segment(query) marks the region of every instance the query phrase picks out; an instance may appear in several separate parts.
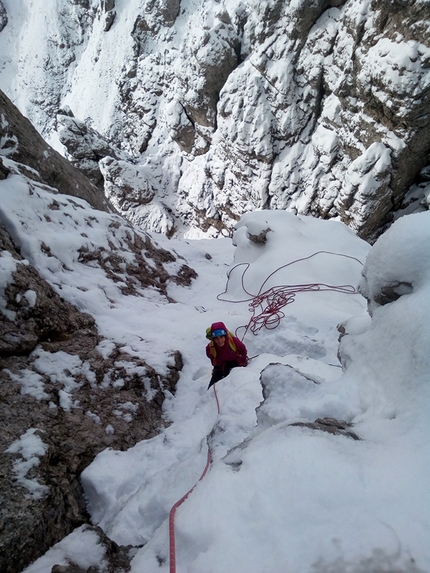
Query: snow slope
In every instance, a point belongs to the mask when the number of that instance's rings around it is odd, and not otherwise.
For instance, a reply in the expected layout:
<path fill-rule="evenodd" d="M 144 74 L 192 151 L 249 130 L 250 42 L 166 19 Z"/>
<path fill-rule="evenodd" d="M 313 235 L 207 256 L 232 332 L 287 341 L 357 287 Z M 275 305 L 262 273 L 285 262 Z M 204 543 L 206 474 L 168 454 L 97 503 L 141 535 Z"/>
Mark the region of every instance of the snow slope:
<path fill-rule="evenodd" d="M 126 297 L 95 270 L 78 264 L 75 254 L 82 238 L 77 239 L 76 228 L 84 228 L 92 240 L 102 240 L 111 215 L 97 214 L 98 222 L 88 226 L 89 209 L 81 201 L 68 202 L 62 241 L 55 254 L 67 263 L 67 270 L 49 268 L 52 263 L 40 250 L 41 239 L 54 248 L 57 239 L 40 219 L 47 206 L 42 188 L 24 201 L 22 185 L 1 182 L 2 218 L 22 246 L 23 253 L 65 298 L 94 315 L 102 335 L 121 343 L 153 365 L 164 364 L 167 351 L 177 347 L 183 355 L 184 366 L 176 392 L 164 404 L 167 427 L 161 434 L 124 452 L 104 450 L 81 476 L 91 517 L 116 543 L 132 546 L 132 572 L 169 572 L 169 510 L 189 489 L 198 484 L 176 513 L 175 522 L 177 571 L 224 573 L 231 570 L 240 573 L 401 571 L 430 572 L 430 538 L 428 473 L 430 469 L 428 406 L 429 400 L 429 214 L 425 213 L 401 218 L 372 248 L 339 222 L 318 220 L 279 211 L 258 211 L 245 215 L 237 225 L 234 240 L 169 240 L 160 236 L 155 240 L 182 255 L 199 274 L 191 287 L 170 286 L 169 295 L 177 302 L 168 304 L 154 294 Z M 206 390 L 211 368 L 204 352 L 206 327 L 220 319 L 245 340 L 252 361 L 216 385 L 216 393 Z M 81 527 L 26 569 L 24 573 L 43 573 L 57 563 L 75 562 L 82 567 L 103 566 L 103 553 L 93 533 Z M 277 326 L 268 330 L 249 309 L 249 302 L 276 286 L 278 292 L 295 292 L 295 300 L 283 308 Z M 359 439 L 345 433 L 337 435 L 302 425 L 323 418 L 343 420 Z M 399 299 L 380 307 L 375 300 L 383 287 L 406 283 L 410 285 Z M 342 369 L 337 357 L 340 322 L 348 334 L 341 340 Z M 351 289 L 358 286 L 371 301 L 369 317 L 365 298 Z M 84 280 L 100 285 L 98 289 L 82 291 Z M 211 467 L 200 482 L 210 448 Z M 267 241 L 257 243 L 251 239 L 264 234 Z M 43 445 L 38 442 L 36 455 L 43 455 Z M 26 455 L 31 455 L 31 441 L 27 443 Z"/>

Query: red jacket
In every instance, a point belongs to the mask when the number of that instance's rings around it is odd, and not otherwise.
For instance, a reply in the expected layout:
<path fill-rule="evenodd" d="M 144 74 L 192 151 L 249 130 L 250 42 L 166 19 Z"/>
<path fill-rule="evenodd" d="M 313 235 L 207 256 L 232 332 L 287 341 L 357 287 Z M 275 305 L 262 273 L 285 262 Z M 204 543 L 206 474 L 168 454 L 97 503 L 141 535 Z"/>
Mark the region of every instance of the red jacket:
<path fill-rule="evenodd" d="M 240 339 L 230 333 L 222 322 L 218 322 L 211 325 L 211 332 L 220 329 L 225 330 L 227 334 L 225 343 L 221 348 L 212 340 L 206 347 L 206 354 L 211 361 L 213 366 L 222 365 L 228 361 L 237 361 L 239 366 L 246 366 L 248 362 L 246 346 L 244 344 Z"/>

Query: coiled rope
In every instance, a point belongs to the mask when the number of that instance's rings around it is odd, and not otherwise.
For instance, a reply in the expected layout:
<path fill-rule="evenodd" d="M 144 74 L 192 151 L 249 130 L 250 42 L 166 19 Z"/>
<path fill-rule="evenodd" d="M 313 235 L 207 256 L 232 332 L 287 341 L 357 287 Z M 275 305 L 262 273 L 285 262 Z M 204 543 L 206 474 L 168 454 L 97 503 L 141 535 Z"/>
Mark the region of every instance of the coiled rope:
<path fill-rule="evenodd" d="M 271 330 L 276 328 L 285 315 L 282 309 L 289 304 L 294 302 L 296 294 L 302 292 L 312 292 L 333 291 L 348 294 L 359 294 L 353 285 L 331 285 L 323 283 L 315 283 L 284 285 L 279 285 L 263 290 L 270 278 L 283 269 L 321 254 L 326 254 L 348 258 L 363 264 L 358 258 L 340 253 L 322 250 L 305 257 L 299 258 L 279 267 L 267 276 L 256 294 L 251 293 L 245 286 L 245 276 L 251 265 L 247 262 L 238 264 L 231 268 L 228 274 L 225 290 L 216 297 L 219 301 L 238 303 L 248 302 L 252 315 L 247 325 L 238 327 L 236 331 L 236 336 L 239 330 L 244 329 L 242 341 L 248 331 L 255 335 L 263 328 Z M 241 286 L 247 297 L 241 300 L 232 300 L 222 297 L 227 294 L 232 273 L 240 267 L 244 267 L 241 278 Z"/>

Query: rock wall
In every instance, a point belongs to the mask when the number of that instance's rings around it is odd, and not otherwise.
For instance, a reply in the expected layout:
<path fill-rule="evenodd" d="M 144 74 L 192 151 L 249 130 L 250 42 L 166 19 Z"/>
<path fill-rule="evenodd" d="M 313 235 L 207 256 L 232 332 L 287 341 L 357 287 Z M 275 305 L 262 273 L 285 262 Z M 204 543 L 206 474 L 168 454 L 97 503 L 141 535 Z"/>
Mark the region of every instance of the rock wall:
<path fill-rule="evenodd" d="M 321 0 L 196 2 L 180 6 L 180 2 L 129 2 L 127 7 L 110 2 L 60 2 L 55 43 L 49 32 L 40 30 L 39 38 L 50 64 L 42 68 L 24 43 L 20 60 L 11 54 L 1 74 L 14 74 L 16 88 L 8 94 L 24 108 L 46 138 L 60 139 L 73 160 L 83 167 L 91 165 L 95 178 L 106 183 L 106 191 L 122 213 L 143 228 L 174 234 L 184 223 L 214 233 L 230 229 L 243 212 L 259 208 L 284 209 L 325 218 L 338 217 L 362 237 L 372 240 L 392 221 L 398 209 L 426 210 L 429 204 L 428 174 L 430 139 L 427 117 L 429 105 L 429 30 L 430 8 L 426 0 Z M 112 158 L 138 166 L 142 201 L 137 190 L 129 201 L 122 188 L 114 187 L 106 162 L 97 167 L 103 153 L 108 165 Z M 0 49 L 10 50 L 10 39 L 30 26 L 29 22 L 11 14 L 0 36 Z M 57 127 L 55 113 L 68 106 L 85 128 L 78 134 L 62 115 Z M 42 96 L 35 102 L 27 88 L 29 63 L 31 67 L 30 83 Z M 123 167 L 126 179 L 130 168 Z"/>
<path fill-rule="evenodd" d="M 110 212 L 115 211 L 105 197 L 103 191 L 103 185 L 97 187 L 79 170 L 50 146 L 46 142 L 27 118 L 26 119 L 4 93 L 0 90 L 0 120 L 1 155 L 10 159 L 25 167 L 26 176 L 33 180 L 50 186 L 63 193 L 81 198 L 89 202 L 94 208 Z"/>
<path fill-rule="evenodd" d="M 100 334 L 93 316 L 80 310 L 61 296 L 62 286 L 58 268 L 73 274 L 73 270 L 58 260 L 55 248 L 59 236 L 51 235 L 51 242 L 43 238 L 43 227 L 57 224 L 56 232 L 71 237 L 63 222 L 74 219 L 75 234 L 86 243 L 74 256 L 80 266 L 100 269 L 108 281 L 118 285 L 123 295 L 142 296 L 146 288 L 168 302 L 167 287 L 169 283 L 188 285 L 197 274 L 183 262 L 175 265 L 175 255 L 153 244 L 149 236 L 135 233 L 129 224 L 115 214 L 105 213 L 111 208 L 84 175 L 48 146 L 14 107 L 0 93 L 1 113 L 0 179 L 2 200 L 0 206 L 0 416 L 2 421 L 0 475 L 1 479 L 0 514 L 0 570 L 5 573 L 18 573 L 78 526 L 88 523 L 89 519 L 79 479 L 82 472 L 104 448 L 125 449 L 158 433 L 163 424 L 162 407 L 165 396 L 174 393 L 182 366 L 181 353 L 172 349 L 160 374 L 144 360 Z M 127 563 L 126 553 L 98 533 L 107 551 L 107 568 L 112 572 Z M 97 228 L 97 216 L 107 217 L 108 239 L 95 246 L 89 238 L 89 230 Z M 26 207 L 16 217 L 10 206 L 10 197 L 19 193 L 22 188 L 26 190 Z M 57 269 L 57 280 L 50 284 L 35 265 L 45 266 Z M 86 203 L 59 193 L 54 184 L 65 192 L 92 201 L 101 211 L 94 210 Z M 39 226 L 37 232 L 29 227 L 29 213 L 34 214 Z M 88 208 L 87 229 L 77 214 Z M 42 195 L 48 199 L 44 207 L 31 201 Z M 66 214 L 66 208 L 74 208 L 76 215 Z M 95 287 L 89 282 L 81 290 Z"/>
<path fill-rule="evenodd" d="M 22 260 L 5 229 L 0 226 L 0 253 L 17 266 L 1 300 L 2 320 L 0 328 L 0 383 L 2 431 L 0 437 L 0 450 L 10 455 L 3 455 L 0 467 L 2 482 L 0 544 L 0 570 L 6 573 L 17 573 L 78 526 L 88 521 L 79 479 L 81 472 L 94 458 L 96 454 L 107 447 L 126 449 L 143 439 L 156 435 L 162 423 L 162 408 L 165 392 L 174 392 L 182 365 L 181 355 L 173 352 L 166 374 L 159 374 L 143 360 L 129 355 L 114 344 L 107 356 L 101 353 L 102 337 L 98 334 L 94 319 L 63 300 L 27 261 Z M 39 457 L 26 455 L 26 439 L 39 439 L 44 449 Z M 153 390 L 152 399 L 148 399 L 143 391 L 143 377 Z M 52 365 L 52 373 L 45 370 L 48 363 Z M 130 369 L 141 374 L 129 374 Z"/>

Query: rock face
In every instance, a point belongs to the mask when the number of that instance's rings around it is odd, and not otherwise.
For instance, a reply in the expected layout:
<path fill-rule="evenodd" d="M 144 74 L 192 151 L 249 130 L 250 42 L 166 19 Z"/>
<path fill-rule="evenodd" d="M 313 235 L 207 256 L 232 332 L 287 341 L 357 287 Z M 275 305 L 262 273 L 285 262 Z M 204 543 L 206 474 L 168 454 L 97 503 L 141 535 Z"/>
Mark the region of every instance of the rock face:
<path fill-rule="evenodd" d="M 0 89 L 0 129 L 1 147 L 0 154 L 21 166 L 21 171 L 25 170 L 26 176 L 35 181 L 43 183 L 57 189 L 62 193 L 78 197 L 86 200 L 94 207 L 101 210 L 113 212 L 113 208 L 106 199 L 103 193 L 103 186 L 96 188 L 85 175 L 57 152 L 49 146 L 33 126 L 12 103 Z"/>
<path fill-rule="evenodd" d="M 162 423 L 162 406 L 165 392 L 173 392 L 182 366 L 181 354 L 173 353 L 167 374 L 160 375 L 144 361 L 109 343 L 109 352 L 102 353 L 104 342 L 98 333 L 93 318 L 61 299 L 31 265 L 21 259 L 5 229 L 0 228 L 1 255 L 15 270 L 1 300 L 2 315 L 0 357 L 0 381 L 2 432 L 0 438 L 1 452 L 10 452 L 1 461 L 2 487 L 1 507 L 2 511 L 0 569 L 6 573 L 17 573 L 75 528 L 88 521 L 79 479 L 80 474 L 98 452 L 107 447 L 126 449 L 141 440 L 156 435 Z M 26 453 L 26 440 L 39 440 L 42 449 L 40 457 Z M 143 378 L 152 390 L 151 400 L 143 392 Z M 128 374 L 127 363 L 133 371 L 140 371 L 142 375 Z"/>
<path fill-rule="evenodd" d="M 55 116 L 59 109 L 69 105 L 84 130 L 69 137 L 62 126 L 62 140 L 76 163 L 90 169 L 100 185 L 103 178 L 96 165 L 103 156 L 128 161 L 141 170 L 149 186 L 141 189 L 142 203 L 136 197 L 140 192 L 134 188 L 130 202 L 121 189 L 120 211 L 146 229 L 173 233 L 182 222 L 215 233 L 230 228 L 242 213 L 258 208 L 284 209 L 325 218 L 338 217 L 362 237 L 373 241 L 402 207 L 417 211 L 429 209 L 429 188 L 426 170 L 430 148 L 430 132 L 427 119 L 429 104 L 429 4 L 424 0 L 302 0 L 294 2 L 210 2 L 183 6 L 177 1 L 130 3 L 127 12 L 112 1 L 99 4 L 60 1 L 61 7 L 54 28 L 59 31 L 55 39 L 38 21 L 51 16 L 29 11 L 27 20 L 0 9 L 4 28 L 0 35 L 0 51 L 9 57 L 0 74 L 13 74 L 15 83 L 8 94 L 48 138 L 57 138 Z M 39 29 L 38 41 L 46 55 L 44 67 L 22 40 L 19 61 L 16 56 L 16 41 L 30 27 Z M 109 176 L 104 180 L 108 194 L 113 192 Z M 108 56 L 115 45 L 115 59 Z M 82 136 L 82 145 L 76 145 L 76 138 Z M 35 89 L 41 98 L 31 98 Z M 148 203 L 148 188 L 154 196 Z"/>
<path fill-rule="evenodd" d="M 131 558 L 129 548 L 119 546 L 105 535 L 101 528 L 93 526 L 85 525 L 78 529 L 77 531 L 86 535 L 91 534 L 96 538 L 97 543 L 104 553 L 104 573 L 120 573 L 129 571 Z M 50 573 L 92 573 L 95 567 L 83 568 L 74 563 L 70 563 L 66 565 L 61 565 L 57 564 L 53 566 Z"/>
<path fill-rule="evenodd" d="M 174 393 L 182 366 L 182 355 L 172 348 L 160 373 L 139 356 L 100 334 L 94 318 L 61 296 L 63 287 L 61 272 L 73 275 L 72 263 L 96 270 L 99 283 L 94 288 L 84 280 L 77 291 L 83 293 L 89 290 L 115 285 L 123 295 L 143 296 L 146 288 L 168 303 L 168 282 L 187 286 L 197 274 L 173 254 L 153 244 L 148 235 L 135 233 L 132 227 L 115 214 L 84 175 L 48 146 L 16 109 L 1 95 L 1 118 L 0 179 L 2 200 L 0 206 L 0 415 L 2 420 L 0 473 L 1 477 L 0 570 L 6 573 L 18 573 L 74 529 L 89 521 L 79 479 L 82 471 L 104 448 L 127 449 L 143 439 L 156 435 L 163 424 L 162 407 L 165 396 Z M 127 553 L 98 533 L 105 548 L 108 570 L 113 572 L 128 566 Z M 80 241 L 68 264 L 63 257 L 65 249 L 58 245 L 72 236 Z M 39 227 L 31 229 L 28 205 L 37 200 L 31 211 Z M 70 196 L 62 195 L 53 187 L 54 183 Z M 100 210 L 93 209 L 80 198 L 85 198 Z M 100 220 L 105 225 L 106 235 L 101 231 Z"/>
<path fill-rule="evenodd" d="M 7 24 L 8 20 L 8 19 L 6 10 L 3 4 L 0 0 L 0 33 L 3 29 Z"/>
<path fill-rule="evenodd" d="M 73 112 L 67 108 L 63 110 L 60 110 L 57 116 L 57 127 L 60 141 L 67 147 L 70 162 L 87 176 L 97 188 L 102 189 L 104 180 L 99 165 L 99 161 L 106 157 L 118 158 L 117 151 L 111 146 L 107 140 L 84 122 L 74 117 Z"/>

